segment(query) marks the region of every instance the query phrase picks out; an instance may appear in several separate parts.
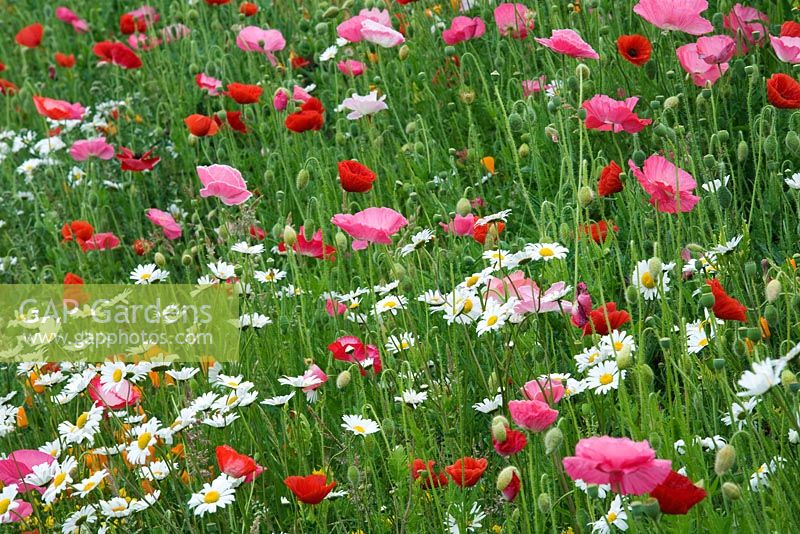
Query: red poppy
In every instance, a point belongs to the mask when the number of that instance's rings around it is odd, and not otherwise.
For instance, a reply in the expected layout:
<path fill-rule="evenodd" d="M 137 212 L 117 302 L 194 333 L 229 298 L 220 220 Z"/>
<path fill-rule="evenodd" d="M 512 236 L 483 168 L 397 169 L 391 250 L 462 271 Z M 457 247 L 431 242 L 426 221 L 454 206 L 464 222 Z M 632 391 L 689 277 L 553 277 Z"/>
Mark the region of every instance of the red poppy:
<path fill-rule="evenodd" d="M 266 236 L 266 233 L 264 229 L 258 226 L 254 225 L 250 225 L 249 230 L 250 235 L 255 238 L 259 240 L 264 240 Z"/>
<path fill-rule="evenodd" d="M 142 62 L 135 52 L 122 43 L 106 41 L 102 41 L 93 45 L 93 53 L 103 62 L 111 63 L 126 69 L 136 69 L 142 67 Z"/>
<path fill-rule="evenodd" d="M 248 131 L 246 126 L 241 119 L 242 111 L 226 111 L 226 119 L 230 127 L 234 130 L 238 132 L 246 134 Z"/>
<path fill-rule="evenodd" d="M 230 83 L 227 87 L 228 90 L 227 95 L 240 104 L 249 104 L 258 102 L 263 91 L 263 89 L 256 85 L 252 85 L 237 83 Z"/>
<path fill-rule="evenodd" d="M 652 53 L 652 44 L 645 36 L 637 34 L 631 35 L 621 35 L 617 41 L 617 49 L 622 57 L 634 65 L 641 66 L 648 62 Z"/>
<path fill-rule="evenodd" d="M 617 310 L 616 303 L 610 302 L 591 311 L 589 315 L 589 321 L 583 327 L 583 336 L 590 335 L 593 331 L 600 335 L 607 335 L 613 331 L 618 329 L 621 325 L 630 321 L 631 317 L 625 310 Z"/>
<path fill-rule="evenodd" d="M 746 314 L 747 308 L 736 299 L 728 295 L 717 278 L 705 281 L 711 288 L 712 293 L 715 299 L 714 304 L 712 309 L 715 316 L 720 319 L 746 322 Z"/>
<path fill-rule="evenodd" d="M 184 122 L 187 126 L 191 134 L 197 137 L 210 137 L 215 135 L 218 131 L 218 125 L 214 118 L 198 114 L 192 114 L 184 119 Z"/>
<path fill-rule="evenodd" d="M 447 476 L 443 470 L 437 474 L 434 470 L 435 461 L 429 460 L 427 463 L 421 459 L 415 459 L 410 466 L 412 480 L 417 481 L 420 486 L 426 489 L 446 486 L 449 482 Z"/>
<path fill-rule="evenodd" d="M 800 37 L 800 23 L 793 21 L 787 21 L 782 24 L 780 31 L 780 37 Z"/>
<path fill-rule="evenodd" d="M 61 229 L 61 233 L 63 237 L 63 242 L 68 242 L 74 240 L 80 244 L 91 238 L 94 233 L 94 228 L 90 223 L 84 220 L 73 220 L 72 222 L 64 224 Z"/>
<path fill-rule="evenodd" d="M 782 73 L 777 73 L 772 75 L 766 82 L 768 100 L 773 105 L 779 108 L 792 109 L 796 109 L 800 108 L 800 84 L 792 77 Z"/>
<path fill-rule="evenodd" d="M 231 0 L 205 0 L 205 3 L 209 5 L 224 5 L 230 3 Z"/>
<path fill-rule="evenodd" d="M 13 83 L 7 80 L 0 78 L 0 94 L 6 95 L 10 95 L 18 91 L 18 87 Z"/>
<path fill-rule="evenodd" d="M 126 13 L 120 17 L 119 25 L 121 33 L 128 35 L 138 32 L 144 34 L 147 30 L 147 23 L 144 17 L 136 17 L 130 13 Z"/>
<path fill-rule="evenodd" d="M 672 470 L 665 480 L 652 491 L 649 495 L 657 500 L 662 513 L 666 514 L 681 515 L 685 515 L 695 505 L 702 501 L 707 495 L 706 491 L 692 483 L 690 479 Z"/>
<path fill-rule="evenodd" d="M 599 181 L 598 182 L 598 194 L 602 197 L 609 196 L 622 191 L 623 189 L 623 185 L 620 179 L 620 175 L 622 171 L 621 167 L 613 160 L 602 169 Z"/>
<path fill-rule="evenodd" d="M 249 2 L 243 2 L 240 4 L 239 11 L 243 16 L 249 17 L 255 15 L 258 11 L 258 7 L 256 4 Z"/>
<path fill-rule="evenodd" d="M 301 56 L 291 56 L 291 65 L 293 69 L 300 69 L 305 68 L 311 65 L 311 61 Z"/>
<path fill-rule="evenodd" d="M 61 67 L 66 68 L 72 68 L 75 64 L 76 60 L 74 54 L 67 55 L 56 51 L 55 56 L 55 60 L 57 64 Z"/>
<path fill-rule="evenodd" d="M 606 239 L 609 229 L 613 230 L 616 233 L 620 228 L 612 223 L 610 227 L 608 221 L 601 220 L 601 221 L 594 223 L 582 225 L 581 229 L 583 233 L 591 237 L 592 240 L 601 245 Z"/>
<path fill-rule="evenodd" d="M 63 285 L 68 286 L 64 288 L 63 297 L 64 304 L 70 309 L 74 308 L 81 304 L 88 302 L 89 296 L 83 289 L 84 281 L 81 277 L 73 273 L 69 272 L 64 276 Z"/>
<path fill-rule="evenodd" d="M 326 476 L 323 475 L 314 474 L 303 477 L 301 476 L 290 476 L 284 479 L 284 483 L 300 501 L 309 504 L 317 504 L 321 502 L 336 485 L 335 480 L 326 485 Z"/>
<path fill-rule="evenodd" d="M 288 115 L 285 120 L 285 126 L 290 130 L 297 133 L 301 133 L 310 130 L 320 130 L 324 123 L 324 108 L 318 99 L 312 97 L 302 104 L 300 111 Z"/>
<path fill-rule="evenodd" d="M 4 71 L 6 67 L 1 61 L 0 64 L 0 72 Z"/>
<path fill-rule="evenodd" d="M 234 449 L 228 445 L 222 445 L 215 448 L 218 466 L 221 472 L 235 478 L 245 477 L 245 482 L 251 482 L 263 472 L 263 467 L 258 465 L 253 458 L 239 453 Z"/>
<path fill-rule="evenodd" d="M 29 48 L 35 48 L 41 43 L 44 31 L 43 26 L 39 23 L 35 23 L 25 27 L 18 32 L 15 37 L 15 41 L 21 46 Z"/>
<path fill-rule="evenodd" d="M 502 456 L 507 457 L 516 454 L 524 449 L 527 443 L 527 439 L 524 433 L 506 427 L 506 439 L 504 442 L 500 442 L 493 438 L 493 445 L 497 453 Z"/>
<path fill-rule="evenodd" d="M 126 170 L 134 172 L 140 172 L 152 170 L 157 165 L 160 160 L 160 157 L 150 157 L 153 151 L 152 149 L 141 155 L 136 155 L 129 149 L 124 147 L 120 147 L 120 153 L 116 154 L 116 158 L 121 162 L 121 170 Z"/>
<path fill-rule="evenodd" d="M 401 5 L 406 5 L 417 1 L 415 0 L 396 0 L 397 3 Z"/>
<path fill-rule="evenodd" d="M 505 227 L 505 223 L 501 221 L 494 221 L 487 224 L 477 225 L 474 227 L 472 236 L 475 241 L 481 244 L 485 244 L 486 237 L 488 232 L 490 228 L 494 227 L 498 236 L 501 234 Z"/>
<path fill-rule="evenodd" d="M 142 239 L 136 239 L 132 245 L 135 255 L 142 256 L 152 251 L 153 245 L 150 241 Z"/>
<path fill-rule="evenodd" d="M 484 458 L 478 459 L 470 457 L 465 457 L 457 460 L 451 465 L 445 468 L 447 472 L 457 485 L 461 487 L 470 487 L 475 485 L 481 478 L 488 465 L 488 461 Z"/>
<path fill-rule="evenodd" d="M 354 160 L 346 160 L 338 163 L 338 170 L 341 186 L 346 192 L 360 193 L 370 191 L 376 178 L 376 174 L 366 166 Z"/>
<path fill-rule="evenodd" d="M 63 284 L 68 285 L 83 285 L 84 281 L 81 277 L 73 273 L 69 272 L 64 276 Z"/>

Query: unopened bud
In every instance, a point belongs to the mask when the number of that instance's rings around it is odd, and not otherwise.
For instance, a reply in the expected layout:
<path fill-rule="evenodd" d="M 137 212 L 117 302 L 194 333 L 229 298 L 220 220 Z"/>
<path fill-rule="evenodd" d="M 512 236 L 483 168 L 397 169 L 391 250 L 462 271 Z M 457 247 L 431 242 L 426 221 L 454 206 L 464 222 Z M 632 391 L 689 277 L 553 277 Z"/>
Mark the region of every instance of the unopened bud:
<path fill-rule="evenodd" d="M 464 89 L 459 94 L 459 98 L 462 103 L 469 105 L 473 103 L 476 97 L 476 92 L 470 89 Z"/>
<path fill-rule="evenodd" d="M 398 52 L 398 56 L 401 61 L 404 61 L 408 57 L 410 50 L 408 46 L 407 45 L 403 45 L 399 50 Z"/>
<path fill-rule="evenodd" d="M 184 253 L 181 258 L 181 261 L 182 265 L 186 266 L 190 266 L 192 264 L 193 260 L 193 256 L 187 253 Z"/>
<path fill-rule="evenodd" d="M 551 498 L 549 494 L 543 491 L 538 497 L 537 501 L 537 505 L 540 511 L 544 514 L 549 514 L 551 510 L 552 506 Z"/>
<path fill-rule="evenodd" d="M 297 234 L 295 230 L 290 226 L 286 225 L 283 230 L 283 241 L 288 247 L 292 247 L 297 241 Z"/>
<path fill-rule="evenodd" d="M 768 302 L 772 303 L 776 301 L 780 295 L 782 288 L 781 283 L 776 279 L 772 279 L 767 285 L 765 289 L 765 295 Z"/>
<path fill-rule="evenodd" d="M 648 271 L 653 280 L 659 280 L 662 275 L 663 269 L 663 264 L 660 258 L 654 256 L 648 260 Z"/>
<path fill-rule="evenodd" d="M 730 482 L 724 482 L 721 487 L 724 497 L 732 501 L 736 501 L 740 499 L 742 495 L 741 489 L 736 483 Z"/>
<path fill-rule="evenodd" d="M 154 261 L 158 267 L 163 268 L 166 264 L 166 259 L 164 255 L 160 252 L 156 252 L 154 256 Z"/>
<path fill-rule="evenodd" d="M 585 80 L 589 78 L 591 74 L 590 68 L 584 63 L 577 64 L 575 71 L 575 75 L 581 80 Z"/>
<path fill-rule="evenodd" d="M 336 379 L 336 385 L 338 389 L 343 389 L 348 386 L 351 380 L 351 375 L 349 371 L 345 370 L 340 373 L 339 374 Z"/>
<path fill-rule="evenodd" d="M 625 344 L 621 350 L 617 352 L 616 361 L 618 368 L 622 370 L 627 369 L 632 365 L 633 359 L 630 347 L 629 345 Z"/>
<path fill-rule="evenodd" d="M 795 373 L 788 369 L 784 369 L 781 373 L 780 377 L 782 385 L 787 388 L 798 383 Z"/>
<path fill-rule="evenodd" d="M 626 302 L 629 304 L 633 304 L 637 302 L 639 298 L 639 291 L 636 286 L 631 285 L 626 288 L 625 295 Z"/>
<path fill-rule="evenodd" d="M 721 476 L 728 472 L 733 466 L 735 462 L 736 454 L 735 448 L 731 444 L 727 444 L 717 451 L 714 464 L 714 470 L 717 475 Z"/>
<path fill-rule="evenodd" d="M 739 163 L 743 163 L 747 160 L 749 153 L 749 148 L 747 142 L 741 139 L 737 147 L 737 159 Z"/>
<path fill-rule="evenodd" d="M 564 440 L 564 436 L 562 431 L 557 427 L 553 427 L 545 434 L 544 441 L 545 449 L 547 454 L 549 455 L 557 451 L 561 446 Z"/>
<path fill-rule="evenodd" d="M 675 96 L 670 96 L 665 100 L 663 105 L 665 109 L 672 109 L 677 107 L 680 103 L 679 97 Z"/>
<path fill-rule="evenodd" d="M 347 470 L 347 478 L 352 486 L 358 486 L 360 479 L 360 473 L 357 467 L 353 465 L 350 465 Z"/>
<path fill-rule="evenodd" d="M 713 294 L 708 293 L 710 294 L 704 294 L 700 297 L 699 301 L 701 305 L 705 308 L 712 308 L 715 302 L 715 299 L 713 295 Z"/>
<path fill-rule="evenodd" d="M 471 213 L 472 206 L 470 201 L 466 198 L 462 197 L 457 203 L 456 208 L 456 213 L 461 216 L 464 217 Z"/>
<path fill-rule="evenodd" d="M 343 232 L 339 231 L 335 234 L 335 241 L 337 248 L 342 249 L 346 249 L 347 245 L 347 238 Z"/>
<path fill-rule="evenodd" d="M 506 489 L 513 479 L 513 478 L 516 473 L 518 477 L 516 468 L 512 466 L 508 466 L 502 470 L 499 474 L 497 479 L 496 486 L 497 490 L 501 492 Z"/>
<path fill-rule="evenodd" d="M 582 186 L 578 191 L 578 200 L 580 205 L 585 208 L 589 206 L 593 201 L 595 196 L 592 189 L 587 186 Z"/>
<path fill-rule="evenodd" d="M 308 185 L 310 177 L 310 173 L 307 169 L 303 168 L 298 173 L 296 177 L 296 185 L 298 190 L 302 190 Z"/>
<path fill-rule="evenodd" d="M 528 144 L 524 143 L 518 147 L 518 155 L 520 159 L 524 159 L 528 157 L 530 154 L 530 148 Z"/>

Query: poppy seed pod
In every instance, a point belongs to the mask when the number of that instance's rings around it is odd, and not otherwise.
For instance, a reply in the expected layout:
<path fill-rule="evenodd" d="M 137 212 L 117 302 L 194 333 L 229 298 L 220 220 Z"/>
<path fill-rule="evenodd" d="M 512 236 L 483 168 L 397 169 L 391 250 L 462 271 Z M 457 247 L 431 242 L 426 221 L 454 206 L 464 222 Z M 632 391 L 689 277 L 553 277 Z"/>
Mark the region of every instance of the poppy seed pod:
<path fill-rule="evenodd" d="M 741 139 L 737 147 L 737 159 L 739 163 L 743 163 L 747 160 L 749 153 L 749 148 L 747 142 Z"/>
<path fill-rule="evenodd" d="M 186 253 L 182 255 L 181 261 L 182 265 L 187 266 L 191 265 L 193 260 L 192 256 L 190 254 Z"/>
<path fill-rule="evenodd" d="M 680 100 L 678 96 L 671 96 L 667 98 L 666 98 L 662 106 L 666 109 L 673 109 L 678 107 L 680 103 Z"/>
<path fill-rule="evenodd" d="M 719 449 L 716 454 L 714 465 L 714 470 L 717 475 L 721 476 L 728 472 L 733 466 L 735 462 L 736 454 L 735 448 L 731 444 L 727 444 Z"/>
<path fill-rule="evenodd" d="M 468 198 L 461 197 L 457 203 L 456 208 L 456 213 L 461 216 L 464 217 L 470 214 L 472 209 L 471 203 Z"/>

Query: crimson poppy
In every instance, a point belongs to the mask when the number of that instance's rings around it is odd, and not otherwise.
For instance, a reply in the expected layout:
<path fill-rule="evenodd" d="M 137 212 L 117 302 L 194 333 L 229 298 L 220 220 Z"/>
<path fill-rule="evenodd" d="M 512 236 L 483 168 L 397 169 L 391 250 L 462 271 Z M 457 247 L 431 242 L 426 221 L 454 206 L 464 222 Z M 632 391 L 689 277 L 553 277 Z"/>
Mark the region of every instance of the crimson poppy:
<path fill-rule="evenodd" d="M 441 471 L 437 474 L 434 470 L 435 461 L 430 460 L 426 462 L 421 459 L 416 458 L 410 466 L 412 480 L 417 481 L 420 486 L 425 489 L 442 487 L 447 485 L 449 481 L 445 472 Z"/>
<path fill-rule="evenodd" d="M 121 33 L 128 35 L 138 32 L 144 34 L 147 30 L 147 23 L 144 17 L 136 17 L 130 13 L 126 13 L 120 17 L 119 25 Z"/>
<path fill-rule="evenodd" d="M 461 487 L 470 487 L 475 485 L 482 477 L 488 465 L 488 461 L 484 458 L 477 459 L 472 457 L 464 457 L 457 460 L 445 469 L 456 484 Z"/>
<path fill-rule="evenodd" d="M 652 44 L 645 36 L 637 34 L 631 35 L 621 35 L 617 41 L 617 49 L 622 57 L 634 65 L 641 66 L 648 62 L 652 53 Z"/>
<path fill-rule="evenodd" d="M 792 109 L 796 109 L 800 108 L 800 84 L 792 77 L 782 73 L 775 73 L 766 82 L 768 100 L 773 105 L 779 108 Z"/>
<path fill-rule="evenodd" d="M 657 500 L 662 513 L 666 514 L 681 515 L 687 514 L 690 509 L 708 496 L 706 491 L 692 483 L 690 479 L 672 470 L 667 478 L 652 491 L 649 495 Z"/>
<path fill-rule="evenodd" d="M 55 60 L 57 64 L 61 67 L 66 68 L 72 68 L 75 64 L 76 60 L 74 54 L 67 55 L 56 51 L 55 56 Z"/>
<path fill-rule="evenodd" d="M 136 69 L 142 67 L 142 62 L 135 52 L 122 43 L 106 41 L 102 41 L 93 45 L 93 53 L 103 62 L 111 63 L 126 69 Z"/>
<path fill-rule="evenodd" d="M 598 194 L 602 197 L 609 196 L 622 191 L 623 187 L 620 177 L 622 170 L 620 166 L 616 162 L 612 160 L 609 164 L 602 169 L 600 178 L 598 182 Z"/>
<path fill-rule="evenodd" d="M 188 128 L 191 134 L 197 137 L 210 137 L 215 135 L 218 131 L 218 125 L 214 118 L 198 114 L 192 114 L 184 119 L 184 122 Z"/>
<path fill-rule="evenodd" d="M 492 228 L 494 228 L 498 236 L 501 234 L 505 227 L 505 223 L 501 221 L 494 221 L 487 224 L 477 225 L 474 227 L 472 236 L 475 241 L 481 244 L 485 244 L 485 242 L 488 232 Z"/>
<path fill-rule="evenodd" d="M 793 21 L 787 21 L 782 24 L 780 31 L 780 37 L 800 37 L 800 23 Z"/>
<path fill-rule="evenodd" d="M 240 4 L 239 11 L 243 16 L 249 17 L 255 15 L 258 11 L 258 7 L 256 4 L 249 2 L 243 2 Z"/>
<path fill-rule="evenodd" d="M 257 85 L 253 85 L 237 83 L 230 83 L 227 87 L 228 90 L 227 95 L 240 104 L 249 104 L 258 102 L 263 91 L 263 89 Z"/>
<path fill-rule="evenodd" d="M 6 67 L 1 61 L 0 64 L 0 72 L 4 71 Z"/>
<path fill-rule="evenodd" d="M 217 446 L 215 450 L 218 466 L 221 472 L 235 478 L 245 477 L 245 482 L 251 482 L 263 472 L 263 467 L 258 465 L 253 458 L 239 453 L 234 449 L 228 445 Z"/>
<path fill-rule="evenodd" d="M 307 67 L 311 65 L 311 61 L 301 56 L 292 55 L 291 60 L 291 65 L 293 69 L 302 69 Z"/>
<path fill-rule="evenodd" d="M 246 126 L 241 119 L 242 111 L 226 111 L 226 119 L 230 127 L 234 130 L 241 133 L 247 133 L 248 131 Z"/>
<path fill-rule="evenodd" d="M 376 178 L 376 174 L 366 166 L 354 160 L 346 160 L 338 163 L 338 170 L 341 186 L 345 191 L 358 193 L 370 191 L 373 183 Z"/>
<path fill-rule="evenodd" d="M 205 3 L 209 5 L 224 5 L 230 3 L 231 0 L 205 0 Z"/>
<path fill-rule="evenodd" d="M 116 154 L 116 158 L 121 162 L 121 170 L 126 170 L 134 172 L 140 172 L 152 170 L 157 165 L 160 160 L 160 157 L 151 157 L 153 150 L 148 151 L 141 155 L 134 154 L 131 150 L 125 147 L 120 147 L 120 153 Z"/>
<path fill-rule="evenodd" d="M 630 321 L 631 317 L 625 310 L 617 310 L 617 305 L 613 302 L 609 302 L 604 305 L 592 310 L 589 315 L 589 321 L 583 327 L 583 336 L 590 335 L 594 332 L 600 335 L 607 335 L 613 331 L 619 329 L 620 326 Z"/>
<path fill-rule="evenodd" d="M 516 454 L 524 449 L 527 443 L 527 439 L 524 433 L 506 427 L 506 441 L 500 442 L 494 438 L 492 440 L 496 452 L 502 456 L 507 457 Z"/>
<path fill-rule="evenodd" d="M 266 233 L 264 229 L 258 226 L 254 225 L 250 225 L 249 230 L 250 235 L 260 241 L 265 239 Z"/>
<path fill-rule="evenodd" d="M 285 120 L 285 126 L 290 130 L 297 133 L 301 133 L 310 130 L 320 130 L 324 123 L 324 108 L 318 99 L 312 97 L 302 104 L 300 111 L 288 115 Z"/>
<path fill-rule="evenodd" d="M 616 233 L 620 228 L 612 223 L 610 227 L 608 221 L 600 220 L 602 221 L 582 225 L 581 228 L 582 232 L 590 237 L 594 241 L 599 244 L 602 244 L 606 239 L 609 229 L 613 230 Z"/>
<path fill-rule="evenodd" d="M 71 272 L 67 272 L 63 280 L 63 284 L 68 285 L 83 285 L 84 281 L 81 277 Z"/>
<path fill-rule="evenodd" d="M 315 474 L 306 476 L 290 476 L 284 479 L 284 483 L 300 501 L 309 504 L 319 504 L 337 484 L 333 480 L 330 484 L 326 484 L 326 476 Z"/>
<path fill-rule="evenodd" d="M 10 95 L 18 91 L 18 87 L 13 83 L 7 80 L 0 78 L 0 94 L 6 95 Z"/>
<path fill-rule="evenodd" d="M 133 243 L 132 247 L 136 255 L 142 256 L 148 253 L 153 249 L 153 245 L 150 241 L 142 239 L 136 239 Z"/>
<path fill-rule="evenodd" d="M 728 295 L 720 283 L 717 279 L 706 280 L 707 285 L 711 287 L 711 290 L 715 300 L 712 309 L 715 316 L 719 319 L 746 322 L 746 314 L 747 308 L 736 299 Z"/>
<path fill-rule="evenodd" d="M 94 233 L 94 228 L 88 221 L 82 220 L 74 220 L 69 223 L 64 224 L 61 229 L 61 233 L 63 237 L 63 242 L 68 242 L 74 240 L 80 244 L 91 238 Z"/>
<path fill-rule="evenodd" d="M 44 29 L 40 23 L 35 23 L 25 27 L 18 32 L 15 37 L 15 41 L 21 46 L 28 48 L 36 48 L 42 41 Z"/>

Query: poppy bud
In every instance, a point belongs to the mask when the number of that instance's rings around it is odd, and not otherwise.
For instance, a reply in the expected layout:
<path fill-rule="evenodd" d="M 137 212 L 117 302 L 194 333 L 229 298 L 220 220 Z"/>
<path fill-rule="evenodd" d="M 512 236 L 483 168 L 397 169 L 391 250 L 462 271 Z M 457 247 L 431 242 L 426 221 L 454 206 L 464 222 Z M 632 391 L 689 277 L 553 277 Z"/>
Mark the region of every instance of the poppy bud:
<path fill-rule="evenodd" d="M 787 389 L 791 388 L 793 386 L 798 383 L 796 375 L 788 369 L 784 369 L 781 373 L 780 377 L 782 385 Z"/>
<path fill-rule="evenodd" d="M 545 126 L 544 132 L 551 141 L 558 144 L 559 138 L 559 133 L 557 129 L 551 125 Z"/>
<path fill-rule="evenodd" d="M 339 231 L 335 234 L 335 241 L 337 248 L 341 249 L 345 249 L 347 247 L 348 241 L 347 243 L 347 238 L 343 232 Z"/>
<path fill-rule="evenodd" d="M 760 341 L 762 337 L 761 332 L 759 328 L 752 327 L 747 329 L 746 334 L 747 339 L 751 341 L 756 342 Z"/>
<path fill-rule="evenodd" d="M 748 159 L 749 148 L 747 142 L 743 140 L 741 140 L 738 145 L 737 150 L 737 159 L 739 163 L 742 163 Z"/>
<path fill-rule="evenodd" d="M 348 386 L 351 380 L 351 375 L 349 371 L 345 370 L 340 373 L 339 374 L 336 379 L 336 387 L 339 389 L 343 389 Z"/>
<path fill-rule="evenodd" d="M 537 501 L 537 505 L 540 511 L 544 514 L 549 514 L 551 510 L 552 506 L 551 498 L 548 493 L 544 492 L 538 495 Z"/>
<path fill-rule="evenodd" d="M 591 74 L 591 70 L 585 63 L 581 63 L 577 65 L 575 71 L 575 75 L 581 80 L 587 80 Z"/>
<path fill-rule="evenodd" d="M 668 337 L 664 337 L 659 339 L 659 345 L 663 351 L 667 351 L 671 348 L 672 342 L 671 338 Z"/>
<path fill-rule="evenodd" d="M 589 497 L 593 499 L 598 498 L 599 494 L 599 486 L 595 484 L 588 484 L 586 488 L 586 492 Z"/>
<path fill-rule="evenodd" d="M 456 208 L 456 213 L 461 216 L 464 217 L 471 213 L 472 206 L 468 198 L 461 197 L 457 203 Z"/>
<path fill-rule="evenodd" d="M 184 253 L 182 256 L 181 261 L 182 265 L 187 266 L 191 265 L 193 260 L 192 256 L 188 253 Z"/>
<path fill-rule="evenodd" d="M 670 96 L 664 101 L 663 105 L 665 109 L 672 109 L 678 107 L 680 103 L 680 100 L 678 96 Z"/>
<path fill-rule="evenodd" d="M 723 495 L 729 500 L 736 501 L 740 499 L 742 495 L 741 488 L 736 484 L 732 482 L 724 482 L 721 487 Z"/>
<path fill-rule="evenodd" d="M 304 189 L 308 185 L 310 177 L 310 174 L 307 169 L 303 168 L 298 173 L 296 179 L 296 187 L 300 190 Z"/>
<path fill-rule="evenodd" d="M 708 309 L 709 308 L 713 307 L 715 300 L 714 296 L 713 295 L 709 293 L 710 294 L 704 294 L 700 297 L 699 301 L 701 306 Z"/>
<path fill-rule="evenodd" d="M 640 363 L 635 369 L 637 376 L 643 383 L 650 384 L 654 381 L 654 374 L 652 368 L 648 365 L 644 363 Z"/>
<path fill-rule="evenodd" d="M 756 275 L 757 269 L 755 262 L 751 261 L 747 261 L 744 266 L 744 269 L 746 276 L 750 277 L 754 277 Z"/>
<path fill-rule="evenodd" d="M 635 165 L 640 166 L 644 165 L 644 160 L 646 159 L 646 155 L 645 152 L 640 149 L 633 152 L 632 158 L 634 161 Z"/>
<path fill-rule="evenodd" d="M 780 295 L 782 290 L 781 282 L 776 279 L 772 279 L 766 286 L 765 290 L 765 294 L 767 301 L 771 303 L 776 301 Z"/>
<path fill-rule="evenodd" d="M 528 144 L 524 143 L 518 147 L 518 155 L 520 159 L 524 159 L 528 157 L 530 154 L 530 148 Z"/>
<path fill-rule="evenodd" d="M 668 135 L 669 127 L 663 123 L 658 123 L 653 130 L 654 133 L 660 137 L 665 137 Z"/>
<path fill-rule="evenodd" d="M 336 6 L 331 6 L 322 14 L 323 18 L 332 18 L 336 17 L 339 13 L 340 12 L 338 7 Z"/>
<path fill-rule="evenodd" d="M 297 241 L 297 235 L 295 230 L 290 226 L 286 225 L 283 230 L 282 235 L 284 243 L 289 247 L 292 247 Z"/>
<path fill-rule="evenodd" d="M 778 143 L 775 134 L 771 134 L 766 137 L 763 144 L 764 153 L 769 157 L 774 155 L 778 148 Z"/>
<path fill-rule="evenodd" d="M 545 434 L 544 441 L 545 449 L 547 455 L 552 454 L 558 450 L 561 446 L 564 440 L 563 432 L 557 427 L 553 427 Z"/>
<path fill-rule="evenodd" d="M 496 484 L 497 491 L 504 491 L 511 482 L 514 476 L 517 472 L 516 468 L 512 466 L 508 466 L 499 473 Z"/>
<path fill-rule="evenodd" d="M 357 467 L 353 465 L 349 465 L 347 472 L 347 478 L 352 486 L 358 486 L 360 479 L 360 473 Z"/>
<path fill-rule="evenodd" d="M 653 110 L 658 110 L 661 108 L 662 104 L 659 100 L 654 100 L 650 102 L 650 108 Z"/>
<path fill-rule="evenodd" d="M 730 207 L 732 202 L 732 195 L 730 191 L 726 186 L 722 185 L 717 189 L 716 193 L 716 197 L 719 204 L 721 208 L 726 209 Z"/>
<path fill-rule="evenodd" d="M 773 326 L 777 324 L 779 320 L 779 314 L 777 308 L 771 304 L 768 304 L 765 309 L 764 319 L 768 325 L 773 325 Z"/>
<path fill-rule="evenodd" d="M 592 190 L 587 186 L 582 186 L 578 191 L 578 201 L 581 207 L 585 208 L 589 206 L 594 200 L 594 194 Z"/>
<path fill-rule="evenodd" d="M 640 293 L 638 289 L 635 286 L 631 285 L 626 288 L 625 295 L 625 299 L 628 304 L 634 304 L 638 301 Z"/>
<path fill-rule="evenodd" d="M 717 162 L 715 158 L 712 154 L 706 154 L 703 158 L 703 162 L 707 169 L 712 169 L 716 166 Z"/>
<path fill-rule="evenodd" d="M 408 58 L 408 57 L 410 50 L 408 46 L 404 44 L 399 50 L 398 52 L 398 56 L 401 61 L 403 61 Z"/>
<path fill-rule="evenodd" d="M 648 260 L 648 271 L 650 275 L 654 280 L 658 280 L 662 275 L 663 268 L 663 264 L 660 258 L 655 256 Z"/>
<path fill-rule="evenodd" d="M 727 444 L 719 449 L 716 454 L 714 465 L 714 470 L 717 475 L 721 476 L 728 472 L 733 466 L 735 462 L 736 454 L 735 448 L 731 444 Z"/>
<path fill-rule="evenodd" d="M 154 256 L 154 261 L 158 267 L 164 267 L 166 264 L 166 259 L 164 255 L 160 252 L 156 252 Z"/>

